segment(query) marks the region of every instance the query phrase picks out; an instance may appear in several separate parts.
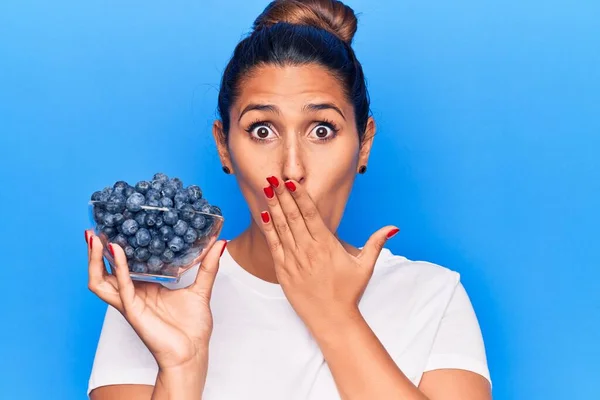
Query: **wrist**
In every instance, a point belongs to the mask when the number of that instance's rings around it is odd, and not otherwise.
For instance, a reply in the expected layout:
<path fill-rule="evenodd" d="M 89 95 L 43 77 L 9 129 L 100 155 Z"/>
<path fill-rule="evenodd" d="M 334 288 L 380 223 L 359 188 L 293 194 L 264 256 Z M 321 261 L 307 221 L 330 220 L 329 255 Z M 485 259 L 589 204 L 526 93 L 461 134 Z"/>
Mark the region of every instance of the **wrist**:
<path fill-rule="evenodd" d="M 192 399 L 197 400 L 202 394 L 206 378 L 208 358 L 196 357 L 178 365 L 166 367 L 159 367 L 153 398 L 153 400 L 174 399 L 180 400 Z"/>
<path fill-rule="evenodd" d="M 344 335 L 347 331 L 365 322 L 363 317 L 358 307 L 335 307 L 333 308 L 322 308 L 318 311 L 313 313 L 311 317 L 306 319 L 306 324 L 308 328 L 317 341 L 324 340 L 332 340 L 339 335 Z"/>

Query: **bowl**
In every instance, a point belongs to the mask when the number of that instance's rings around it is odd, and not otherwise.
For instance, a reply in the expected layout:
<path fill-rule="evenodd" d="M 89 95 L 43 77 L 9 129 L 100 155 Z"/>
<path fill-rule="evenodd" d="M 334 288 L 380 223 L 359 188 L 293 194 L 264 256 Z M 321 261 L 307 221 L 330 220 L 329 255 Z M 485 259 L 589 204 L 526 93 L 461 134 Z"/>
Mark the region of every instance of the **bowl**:
<path fill-rule="evenodd" d="M 126 253 L 131 279 L 139 281 L 177 283 L 185 272 L 198 265 L 209 247 L 218 239 L 225 219 L 220 215 L 197 211 L 189 208 L 158 207 L 144 205 L 135 213 L 120 210 L 121 204 L 104 201 L 89 201 L 89 207 L 95 233 L 103 244 L 103 255 L 109 262 L 111 273 L 114 273 L 115 261 L 108 248 L 108 243 L 117 243 Z"/>

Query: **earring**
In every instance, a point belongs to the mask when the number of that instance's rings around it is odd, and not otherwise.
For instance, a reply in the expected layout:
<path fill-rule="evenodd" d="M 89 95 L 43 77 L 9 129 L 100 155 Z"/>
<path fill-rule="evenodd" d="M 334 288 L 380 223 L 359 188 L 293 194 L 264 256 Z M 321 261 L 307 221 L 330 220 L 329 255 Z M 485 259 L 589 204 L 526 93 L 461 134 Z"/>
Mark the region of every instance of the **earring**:
<path fill-rule="evenodd" d="M 222 169 L 225 174 L 230 174 L 231 171 L 230 170 L 227 166 L 223 166 Z"/>
<path fill-rule="evenodd" d="M 359 167 L 359 171 L 357 171 L 361 174 L 364 174 L 366 172 L 367 168 L 367 166 L 365 165 L 363 165 Z"/>

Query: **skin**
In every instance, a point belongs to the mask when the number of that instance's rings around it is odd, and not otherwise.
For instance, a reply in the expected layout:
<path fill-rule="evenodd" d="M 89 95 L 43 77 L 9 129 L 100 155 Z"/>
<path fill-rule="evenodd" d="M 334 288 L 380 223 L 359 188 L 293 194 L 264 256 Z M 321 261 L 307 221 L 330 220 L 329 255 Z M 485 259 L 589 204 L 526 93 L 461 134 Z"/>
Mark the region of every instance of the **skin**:
<path fill-rule="evenodd" d="M 372 235 L 362 251 L 339 239 L 335 233 L 340 222 L 359 166 L 367 164 L 375 130 L 374 120 L 370 117 L 364 141 L 359 141 L 352 104 L 346 100 L 339 82 L 319 65 L 297 67 L 263 66 L 244 80 L 240 95 L 230 110 L 231 123 L 227 141 L 220 121 L 214 121 L 213 132 L 221 160 L 234 174 L 253 217 L 250 226 L 228 244 L 230 254 L 247 271 L 266 281 L 280 284 L 292 306 L 315 338 L 329 366 L 342 399 L 347 400 L 374 398 L 380 399 L 483 400 L 491 399 L 489 383 L 483 377 L 468 371 L 446 369 L 426 372 L 417 388 L 398 368 L 361 315 L 357 304 L 372 274 L 375 262 L 390 233 L 398 232 L 394 226 L 383 227 Z M 191 398 L 202 390 L 206 374 L 207 348 L 212 322 L 208 305 L 212 283 L 218 268 L 218 245 L 214 245 L 206 259 L 194 289 L 153 294 L 154 303 L 148 301 L 144 290 L 132 285 L 124 266 L 115 279 L 100 270 L 101 244 L 93 244 L 90 251 L 90 289 L 106 301 L 117 305 L 158 360 L 159 370 L 156 386 L 118 385 L 97 388 L 91 393 L 92 400 Z M 169 319 L 160 307 L 149 307 L 158 300 L 186 303 L 188 314 Z M 121 249 L 114 245 L 116 259 L 124 265 L 125 259 Z M 177 325 L 190 317 L 201 321 L 191 326 Z M 307 104 L 328 104 L 334 107 L 311 108 Z M 175 336 L 184 344 L 172 349 Z M 268 222 L 262 222 L 261 213 L 268 215 Z M 164 333 L 160 336 L 150 334 L 157 329 Z M 337 134 L 327 124 L 333 123 Z"/>

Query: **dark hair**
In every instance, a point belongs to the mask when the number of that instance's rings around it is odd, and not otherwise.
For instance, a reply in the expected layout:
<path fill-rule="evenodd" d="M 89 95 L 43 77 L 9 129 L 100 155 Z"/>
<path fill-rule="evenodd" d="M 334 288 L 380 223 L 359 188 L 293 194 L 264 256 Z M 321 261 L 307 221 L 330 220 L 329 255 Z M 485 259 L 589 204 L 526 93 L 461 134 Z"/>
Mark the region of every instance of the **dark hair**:
<path fill-rule="evenodd" d="M 369 116 L 369 99 L 362 67 L 350 45 L 357 28 L 357 20 L 353 10 L 338 0 L 275 0 L 270 3 L 253 23 L 253 32 L 237 45 L 222 77 L 218 101 L 218 110 L 223 126 L 223 133 L 227 139 L 230 126 L 229 111 L 237 96 L 243 80 L 249 76 L 256 67 L 271 64 L 281 66 L 315 64 L 323 66 L 342 83 L 345 94 L 354 107 L 359 138 L 362 142 Z"/>

